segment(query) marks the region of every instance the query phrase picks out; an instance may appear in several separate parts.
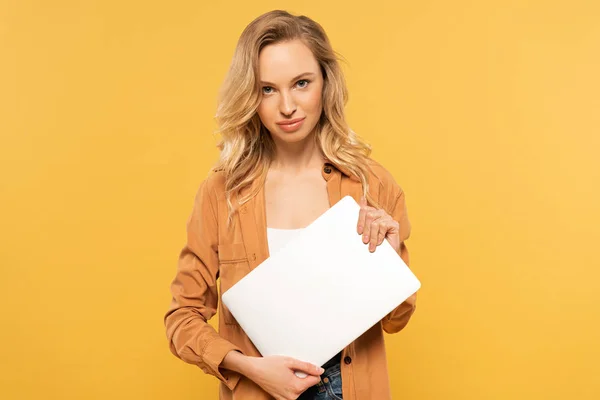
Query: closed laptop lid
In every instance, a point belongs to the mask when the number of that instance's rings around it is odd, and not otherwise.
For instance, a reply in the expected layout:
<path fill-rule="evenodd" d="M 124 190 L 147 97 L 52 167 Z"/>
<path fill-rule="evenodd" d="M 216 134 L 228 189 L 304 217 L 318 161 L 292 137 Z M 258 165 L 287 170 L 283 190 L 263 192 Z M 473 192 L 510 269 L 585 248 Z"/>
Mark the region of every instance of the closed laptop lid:
<path fill-rule="evenodd" d="M 356 229 L 360 207 L 352 197 L 346 196 L 308 226 L 297 233 L 294 238 L 258 266 L 222 295 L 222 300 L 253 343 L 263 356 L 284 355 L 319 365 L 323 364 L 378 322 L 420 288 L 420 282 L 386 240 L 371 254 Z"/>

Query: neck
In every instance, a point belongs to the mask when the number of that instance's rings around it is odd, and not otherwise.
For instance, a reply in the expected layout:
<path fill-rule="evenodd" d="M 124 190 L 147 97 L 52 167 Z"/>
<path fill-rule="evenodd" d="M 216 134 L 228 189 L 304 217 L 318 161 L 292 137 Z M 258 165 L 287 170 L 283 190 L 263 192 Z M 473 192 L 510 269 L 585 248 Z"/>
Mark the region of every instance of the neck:
<path fill-rule="evenodd" d="M 325 160 L 325 158 L 315 141 L 313 136 L 309 135 L 304 141 L 293 143 L 276 143 L 276 152 L 275 157 L 271 165 L 271 168 L 282 171 L 299 172 L 308 168 L 315 168 L 320 169 Z"/>

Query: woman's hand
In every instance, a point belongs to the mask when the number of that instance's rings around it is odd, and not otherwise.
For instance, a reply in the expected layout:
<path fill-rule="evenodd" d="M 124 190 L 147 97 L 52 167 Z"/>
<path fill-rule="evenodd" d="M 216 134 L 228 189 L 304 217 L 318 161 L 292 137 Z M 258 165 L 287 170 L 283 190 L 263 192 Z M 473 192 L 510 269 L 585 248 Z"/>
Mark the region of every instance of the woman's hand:
<path fill-rule="evenodd" d="M 320 376 L 325 370 L 312 364 L 294 359 L 289 357 L 279 356 L 268 356 L 266 357 L 251 357 L 251 367 L 246 376 L 258 385 L 277 400 L 296 400 L 304 391 L 320 382 Z M 304 378 L 300 378 L 295 375 L 295 371 L 305 372 L 308 376 Z"/>
<path fill-rule="evenodd" d="M 360 209 L 357 227 L 357 232 L 363 236 L 363 243 L 369 244 L 369 250 L 373 253 L 378 245 L 382 244 L 385 237 L 397 253 L 400 247 L 400 237 L 399 224 L 388 214 L 382 209 L 377 209 L 368 205 L 366 199 L 362 198 L 360 202 Z"/>
<path fill-rule="evenodd" d="M 239 352 L 233 350 L 226 355 L 221 365 L 222 368 L 228 369 L 244 375 L 258 385 L 277 400 L 296 400 L 306 389 L 317 384 L 320 380 L 320 376 L 324 371 L 323 369 L 314 365 L 288 357 L 279 356 L 257 357 L 246 356 Z M 303 372 L 308 375 L 304 378 L 300 378 L 294 374 L 296 371 Z"/>

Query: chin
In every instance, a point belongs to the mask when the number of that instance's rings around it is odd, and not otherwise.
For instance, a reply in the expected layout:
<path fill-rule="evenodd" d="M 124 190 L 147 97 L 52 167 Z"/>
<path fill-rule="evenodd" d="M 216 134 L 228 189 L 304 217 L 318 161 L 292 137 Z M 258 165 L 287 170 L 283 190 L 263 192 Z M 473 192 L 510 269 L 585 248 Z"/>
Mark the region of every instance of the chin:
<path fill-rule="evenodd" d="M 304 134 L 292 133 L 293 134 L 288 134 L 278 135 L 278 139 L 281 141 L 288 143 L 297 143 L 305 141 L 309 136 L 308 134 Z"/>

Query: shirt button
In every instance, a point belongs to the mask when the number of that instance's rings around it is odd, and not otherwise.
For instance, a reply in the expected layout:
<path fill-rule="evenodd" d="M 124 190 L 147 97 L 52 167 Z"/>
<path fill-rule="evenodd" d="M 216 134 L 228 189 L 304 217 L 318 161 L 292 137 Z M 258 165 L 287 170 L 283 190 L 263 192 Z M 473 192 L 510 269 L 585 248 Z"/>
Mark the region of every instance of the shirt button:
<path fill-rule="evenodd" d="M 326 167 L 325 165 L 324 171 L 325 173 L 330 174 L 332 171 L 331 167 L 328 164 Z"/>
<path fill-rule="evenodd" d="M 246 214 L 247 212 L 247 207 L 245 206 L 243 206 L 240 211 L 241 211 L 242 214 Z"/>
<path fill-rule="evenodd" d="M 251 260 L 254 261 L 256 260 L 256 255 L 257 254 L 253 253 L 251 255 Z"/>
<path fill-rule="evenodd" d="M 326 376 L 323 380 L 323 382 L 327 384 L 329 381 L 329 380 Z"/>
<path fill-rule="evenodd" d="M 352 360 L 353 359 L 349 356 L 346 356 L 344 359 L 344 363 L 348 365 L 349 364 L 351 364 Z"/>

